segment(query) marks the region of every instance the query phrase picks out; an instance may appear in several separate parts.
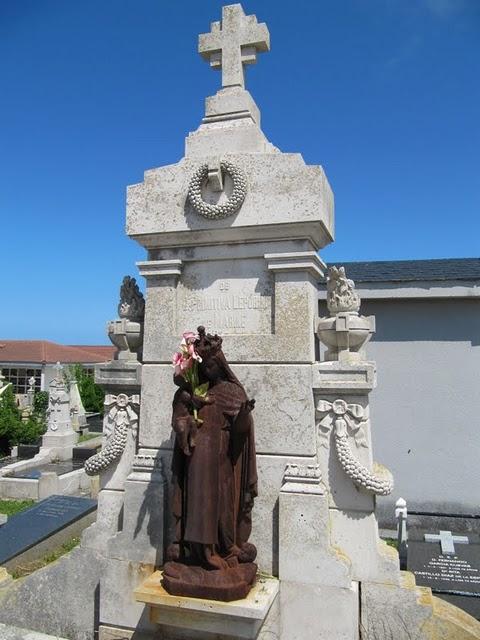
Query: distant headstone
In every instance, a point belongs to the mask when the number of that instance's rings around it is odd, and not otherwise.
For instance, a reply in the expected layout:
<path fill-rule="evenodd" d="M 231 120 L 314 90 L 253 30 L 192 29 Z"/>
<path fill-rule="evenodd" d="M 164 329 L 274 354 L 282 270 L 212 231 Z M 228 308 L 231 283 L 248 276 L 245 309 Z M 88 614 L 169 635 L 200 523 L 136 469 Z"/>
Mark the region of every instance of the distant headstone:
<path fill-rule="evenodd" d="M 70 415 L 70 397 L 61 372 L 62 368 L 58 362 L 55 368 L 57 372 L 55 377 L 49 385 L 49 403 L 47 411 L 47 417 L 48 429 L 47 433 L 51 432 L 57 434 L 68 432 L 72 430 Z"/>
<path fill-rule="evenodd" d="M 71 419 L 74 430 L 78 430 L 87 425 L 85 409 L 83 405 L 78 386 L 77 380 L 71 380 L 69 384 L 70 410 Z"/>
<path fill-rule="evenodd" d="M 408 555 L 408 570 L 415 574 L 417 585 L 430 587 L 433 593 L 445 598 L 454 604 L 462 608 L 475 617 L 480 619 L 480 535 L 470 533 L 466 536 L 454 536 L 450 531 L 441 531 L 439 535 L 416 530 L 409 530 Z"/>
<path fill-rule="evenodd" d="M 29 407 L 33 409 L 34 405 L 35 389 L 35 377 L 31 376 L 28 381 L 29 387 L 27 391 L 27 403 Z"/>
<path fill-rule="evenodd" d="M 98 503 L 92 499 L 79 497 L 54 495 L 43 500 L 32 507 L 9 518 L 7 522 L 0 529 L 0 566 L 31 548 L 95 510 Z"/>
<path fill-rule="evenodd" d="M 55 367 L 56 371 L 56 375 L 49 386 L 49 403 L 47 411 L 47 430 L 42 439 L 42 447 L 41 451 L 49 456 L 51 460 L 57 459 L 62 460 L 71 460 L 73 447 L 78 442 L 78 435 L 74 430 L 72 426 L 70 406 L 70 396 L 65 384 L 62 372 L 63 367 L 58 362 Z"/>

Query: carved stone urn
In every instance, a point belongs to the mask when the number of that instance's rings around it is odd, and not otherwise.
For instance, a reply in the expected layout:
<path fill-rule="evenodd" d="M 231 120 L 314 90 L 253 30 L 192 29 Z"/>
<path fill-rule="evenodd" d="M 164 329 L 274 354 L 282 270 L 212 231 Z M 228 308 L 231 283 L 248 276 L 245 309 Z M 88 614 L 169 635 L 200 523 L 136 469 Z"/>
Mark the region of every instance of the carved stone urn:
<path fill-rule="evenodd" d="M 353 281 L 346 278 L 345 268 L 330 267 L 327 278 L 327 306 L 330 313 L 329 317 L 320 318 L 317 327 L 317 333 L 320 341 L 328 347 L 324 357 L 326 361 L 339 361 L 345 363 L 357 363 L 362 359 L 365 346 L 375 331 L 375 320 L 373 316 L 367 317 L 359 315 L 360 300 Z"/>
<path fill-rule="evenodd" d="M 119 350 L 116 356 L 117 360 L 140 360 L 143 342 L 143 326 L 145 302 L 134 277 L 125 276 L 120 291 L 120 302 L 118 306 L 119 319 L 111 321 L 107 324 L 107 331 L 110 340 Z"/>
<path fill-rule="evenodd" d="M 375 331 L 375 321 L 374 317 L 366 317 L 358 315 L 358 313 L 346 313 L 344 312 L 332 317 L 320 318 L 318 323 L 317 330 L 319 338 L 328 348 L 325 354 L 325 360 L 329 361 L 336 360 L 343 362 L 350 362 L 352 363 L 361 361 L 361 354 L 363 349 Z"/>

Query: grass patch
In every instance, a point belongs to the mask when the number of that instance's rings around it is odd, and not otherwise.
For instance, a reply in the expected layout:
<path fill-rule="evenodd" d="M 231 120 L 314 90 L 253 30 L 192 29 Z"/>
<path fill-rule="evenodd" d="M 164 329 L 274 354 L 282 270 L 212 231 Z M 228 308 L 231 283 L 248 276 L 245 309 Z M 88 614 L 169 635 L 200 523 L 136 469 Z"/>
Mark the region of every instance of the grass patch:
<path fill-rule="evenodd" d="M 398 540 L 395 538 L 383 538 L 383 539 L 387 544 L 388 545 L 394 548 L 398 551 Z"/>
<path fill-rule="evenodd" d="M 26 500 L 0 500 L 0 513 L 10 516 L 20 512 L 34 505 L 36 501 L 28 499 Z"/>
<path fill-rule="evenodd" d="M 40 559 L 28 562 L 22 565 L 17 565 L 15 569 L 11 573 L 12 577 L 15 579 L 21 578 L 31 574 L 35 571 L 42 568 L 55 561 L 75 548 L 80 542 L 80 538 L 76 537 L 67 541 L 52 551 L 48 553 Z"/>
<path fill-rule="evenodd" d="M 101 433 L 88 433 L 79 437 L 78 442 L 79 443 L 81 443 L 98 437 L 102 435 Z"/>

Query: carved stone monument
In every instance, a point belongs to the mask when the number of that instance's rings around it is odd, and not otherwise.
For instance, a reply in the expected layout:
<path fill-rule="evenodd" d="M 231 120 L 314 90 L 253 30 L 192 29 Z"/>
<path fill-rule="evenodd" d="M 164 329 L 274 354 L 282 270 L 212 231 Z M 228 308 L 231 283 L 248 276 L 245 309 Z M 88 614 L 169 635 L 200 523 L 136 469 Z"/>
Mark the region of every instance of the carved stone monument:
<path fill-rule="evenodd" d="M 145 314 L 132 310 L 139 294 L 131 280 L 123 281 L 119 319 L 108 326 L 111 339 L 121 350 L 116 360 L 97 367 L 97 379 L 107 390 L 104 451 L 87 463 L 89 473 L 101 472 L 97 523 L 86 532 L 82 545 L 100 552 L 106 560 L 99 587 L 99 640 L 197 638 L 248 638 L 288 640 L 349 640 L 381 638 L 478 638 L 473 624 L 465 624 L 398 568 L 398 554 L 379 539 L 375 510 L 376 497 L 391 493 L 394 481 L 387 469 L 373 463 L 369 395 L 376 383 L 376 364 L 367 360 L 365 346 L 375 329 L 374 319 L 360 315 L 360 300 L 343 270 L 332 269 L 328 275 L 329 317 L 318 318 L 318 283 L 326 268 L 317 252 L 333 240 L 333 195 L 322 167 L 306 165 L 300 153 L 282 153 L 267 140 L 260 127 L 260 111 L 245 86 L 244 68 L 270 47 L 268 28 L 237 5 L 224 6 L 221 19 L 199 38 L 199 54 L 222 73 L 222 89 L 206 100 L 205 116 L 198 129 L 186 137 L 185 155 L 178 163 L 146 171 L 143 182 L 127 188 L 127 234 L 146 249 L 148 258 L 137 265 L 146 282 Z M 211 513 L 216 527 L 219 514 L 208 501 L 217 492 L 232 489 L 225 503 L 235 505 L 235 517 L 246 512 L 237 494 L 253 470 L 240 464 L 238 488 L 209 458 L 194 471 L 199 484 L 185 492 L 185 465 L 198 463 L 205 438 L 223 424 L 225 443 L 235 434 L 235 420 L 225 420 L 226 400 L 212 387 L 213 404 L 196 406 L 205 421 L 190 432 L 191 417 L 174 382 L 171 361 L 181 335 L 200 325 L 221 336 L 230 379 L 241 380 L 244 398 L 255 398 L 256 466 L 259 490 L 253 511 L 252 539 L 257 549 L 258 577 L 250 576 L 233 601 L 217 603 L 208 580 L 228 564 L 230 543 L 223 545 L 211 532 L 203 538 L 188 527 L 201 521 L 197 512 Z M 319 339 L 328 348 L 325 359 L 319 362 Z M 236 534 L 234 524 L 230 528 L 242 544 L 249 538 Z M 192 572 L 197 571 L 202 576 L 195 586 Z M 175 396 L 172 434 L 171 404 Z"/>
<path fill-rule="evenodd" d="M 73 447 L 78 440 L 78 433 L 75 432 L 72 426 L 71 415 L 70 396 L 62 372 L 63 367 L 57 362 L 56 369 L 56 374 L 49 386 L 49 402 L 47 410 L 47 430 L 42 439 L 42 446 L 39 453 L 41 455 L 48 453 L 50 459 L 67 460 L 72 459 L 72 455 Z"/>
<path fill-rule="evenodd" d="M 333 240 L 333 195 L 322 167 L 306 165 L 300 154 L 279 152 L 261 131 L 259 110 L 245 86 L 244 68 L 270 47 L 268 28 L 236 4 L 223 7 L 221 20 L 199 39 L 199 54 L 222 73 L 222 88 L 206 100 L 205 116 L 197 130 L 186 137 L 185 155 L 178 163 L 146 171 L 143 182 L 127 188 L 127 234 L 146 249 L 148 258 L 137 265 L 146 282 L 145 302 L 133 277 L 122 281 L 118 319 L 109 323 L 108 332 L 119 352 L 114 360 L 96 366 L 96 381 L 106 389 L 103 451 L 86 462 L 87 472 L 99 475 L 97 522 L 85 531 L 79 548 L 59 562 L 17 583 L 10 598 L 2 597 L 1 615 L 19 620 L 18 602 L 30 623 L 75 640 L 97 637 L 101 640 L 226 640 L 250 638 L 260 640 L 480 640 L 480 624 L 465 613 L 432 596 L 430 589 L 416 586 L 413 575 L 399 570 L 398 554 L 379 539 L 374 503 L 394 490 L 391 472 L 373 461 L 369 396 L 376 384 L 376 365 L 367 359 L 366 345 L 375 329 L 374 318 L 361 316 L 359 296 L 344 270 L 332 268 L 328 275 L 328 318 L 318 318 L 318 284 L 326 269 L 317 252 Z M 171 366 L 180 335 L 200 327 L 194 346 L 203 363 L 193 395 Z M 67 419 L 61 385 L 55 388 L 50 422 L 58 433 Z M 29 584 L 35 586 L 31 607 L 25 607 L 21 598 Z M 252 401 L 255 397 L 255 445 L 253 449 Z M 319 341 L 328 348 L 322 359 Z"/>

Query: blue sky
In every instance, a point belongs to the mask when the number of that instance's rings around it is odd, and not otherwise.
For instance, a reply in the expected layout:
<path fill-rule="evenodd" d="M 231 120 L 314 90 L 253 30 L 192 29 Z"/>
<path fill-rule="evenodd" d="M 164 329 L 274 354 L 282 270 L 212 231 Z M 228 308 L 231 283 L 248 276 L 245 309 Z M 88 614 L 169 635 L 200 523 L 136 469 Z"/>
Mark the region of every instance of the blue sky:
<path fill-rule="evenodd" d="M 144 251 L 124 235 L 126 185 L 140 182 L 146 169 L 178 161 L 183 154 L 185 136 L 200 124 L 205 97 L 219 89 L 220 77 L 196 53 L 198 33 L 208 31 L 211 21 L 220 19 L 222 3 L 215 0 L 82 0 L 0 0 L 0 264 L 3 293 L 0 338 L 47 339 L 68 343 L 106 343 L 105 322 L 115 317 L 119 285 L 124 274 L 136 275 L 135 261 L 144 259 Z M 336 198 L 336 242 L 321 253 L 327 261 L 459 257 L 480 256 L 480 0 L 245 0 L 243 8 L 267 23 L 271 36 L 271 53 L 260 55 L 258 64 L 248 69 L 246 84 L 262 111 L 262 127 L 269 139 L 284 152 L 301 152 L 308 163 L 323 164 Z"/>

